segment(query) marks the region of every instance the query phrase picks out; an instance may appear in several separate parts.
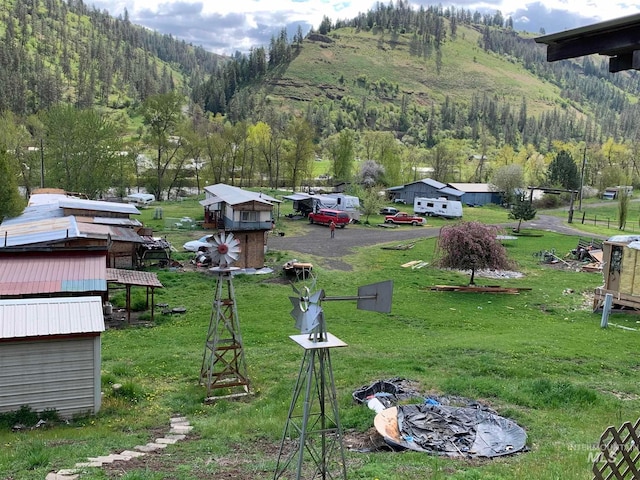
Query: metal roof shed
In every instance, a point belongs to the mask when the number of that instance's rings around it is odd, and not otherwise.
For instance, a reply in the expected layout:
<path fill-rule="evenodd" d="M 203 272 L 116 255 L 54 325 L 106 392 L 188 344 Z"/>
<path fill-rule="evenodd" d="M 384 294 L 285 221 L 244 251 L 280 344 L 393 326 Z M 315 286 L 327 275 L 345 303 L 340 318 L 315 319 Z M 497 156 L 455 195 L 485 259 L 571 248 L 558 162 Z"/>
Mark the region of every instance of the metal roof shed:
<path fill-rule="evenodd" d="M 108 284 L 117 284 L 124 285 L 126 292 L 126 300 L 127 322 L 130 323 L 131 319 L 131 286 L 137 286 L 146 287 L 146 306 L 147 310 L 151 306 L 151 321 L 154 321 L 154 314 L 155 304 L 154 300 L 155 288 L 163 288 L 162 284 L 155 273 L 122 269 L 107 268 L 107 280 Z M 149 301 L 149 293 L 151 293 L 151 304 Z"/>
<path fill-rule="evenodd" d="M 61 417 L 70 417 L 74 415 L 98 413 L 101 405 L 101 350 L 100 333 L 105 330 L 101 297 L 86 297 L 0 300 L 0 412 L 15 411 L 26 404 L 36 412 L 54 408 Z"/>

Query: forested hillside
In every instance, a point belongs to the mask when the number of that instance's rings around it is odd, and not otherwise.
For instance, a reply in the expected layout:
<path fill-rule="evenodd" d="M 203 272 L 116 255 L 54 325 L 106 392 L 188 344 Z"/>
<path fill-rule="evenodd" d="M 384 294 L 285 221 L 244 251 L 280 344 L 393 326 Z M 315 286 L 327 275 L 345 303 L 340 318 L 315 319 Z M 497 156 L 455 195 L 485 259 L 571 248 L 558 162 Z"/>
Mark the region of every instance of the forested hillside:
<path fill-rule="evenodd" d="M 369 187 L 393 186 L 427 176 L 443 181 L 552 185 L 575 189 L 579 162 L 584 162 L 584 184 L 602 187 L 640 182 L 640 143 L 638 138 L 640 77 L 635 71 L 608 74 L 606 60 L 596 57 L 548 63 L 545 50 L 529 35 L 513 31 L 509 18 L 440 6 L 413 8 L 404 0 L 383 4 L 353 19 L 324 19 L 317 31 L 298 32 L 290 39 L 284 29 L 268 44 L 228 59 L 131 24 L 126 14 L 116 19 L 77 0 L 0 0 L 0 144 L 7 148 L 0 154 L 26 193 L 41 185 L 85 192 L 92 197 L 117 194 L 142 186 L 160 198 L 178 194 L 181 188 L 221 182 L 242 186 L 261 186 L 297 189 L 306 184 L 348 182 L 360 195 Z M 554 170 L 558 158 L 571 162 L 571 179 Z"/>
<path fill-rule="evenodd" d="M 640 77 L 634 72 L 608 74 L 606 61 L 596 57 L 551 63 L 546 61 L 546 47 L 536 44 L 532 37 L 514 32 L 503 18 L 438 6 L 415 10 L 400 0 L 395 6 L 378 4 L 377 8 L 355 19 L 323 23 L 319 32 L 312 33 L 302 42 L 294 38 L 293 47 L 286 50 L 275 40 L 267 51 L 256 49 L 246 59 L 226 65 L 210 82 L 203 98 L 206 110 L 241 119 L 255 115 L 257 102 L 261 95 L 289 110 L 294 109 L 304 112 L 317 128 L 320 135 L 325 136 L 345 128 L 394 131 L 399 138 L 409 134 L 410 138 L 430 148 L 442 138 L 453 137 L 478 141 L 483 132 L 491 134 L 499 142 L 517 146 L 531 143 L 537 148 L 547 148 L 553 140 L 599 142 L 611 137 L 617 140 L 635 140 L 640 112 L 636 106 L 640 91 Z M 265 81 L 248 96 L 242 87 L 251 84 L 260 74 Z M 265 63 L 265 58 L 283 58 L 276 69 Z"/>
<path fill-rule="evenodd" d="M 69 103 L 81 108 L 104 106 L 122 108 L 141 101 L 151 95 L 177 90 L 187 94 L 193 82 L 200 83 L 215 67 L 220 57 L 205 50 L 132 24 L 126 15 L 117 19 L 92 7 L 87 7 L 82 0 L 0 0 L 0 111 L 9 110 L 20 115 L 34 113 L 62 102 Z"/>

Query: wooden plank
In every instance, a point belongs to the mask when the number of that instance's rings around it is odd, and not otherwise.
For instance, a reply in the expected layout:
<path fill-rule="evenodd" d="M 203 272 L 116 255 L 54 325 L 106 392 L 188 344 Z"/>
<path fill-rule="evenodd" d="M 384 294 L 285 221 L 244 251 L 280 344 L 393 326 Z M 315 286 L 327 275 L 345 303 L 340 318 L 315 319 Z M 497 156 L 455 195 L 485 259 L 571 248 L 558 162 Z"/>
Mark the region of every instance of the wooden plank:
<path fill-rule="evenodd" d="M 430 288 L 430 290 L 435 291 L 451 291 L 467 293 L 496 293 L 517 294 L 521 291 L 529 291 L 533 288 L 525 287 L 511 287 L 489 286 L 462 286 L 440 285 L 436 285 Z"/>
<path fill-rule="evenodd" d="M 401 267 L 406 268 L 411 267 L 423 261 L 419 260 L 414 260 L 409 262 L 408 262 L 401 265 Z"/>

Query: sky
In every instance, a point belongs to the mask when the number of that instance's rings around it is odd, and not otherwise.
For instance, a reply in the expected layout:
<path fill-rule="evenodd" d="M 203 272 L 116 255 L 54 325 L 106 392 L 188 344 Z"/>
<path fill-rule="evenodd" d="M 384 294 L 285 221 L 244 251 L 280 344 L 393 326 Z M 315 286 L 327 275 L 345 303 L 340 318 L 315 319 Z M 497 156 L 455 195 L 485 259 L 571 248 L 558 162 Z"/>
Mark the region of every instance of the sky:
<path fill-rule="evenodd" d="M 334 21 L 340 19 L 350 19 L 376 6 L 378 0 L 85 0 L 85 4 L 108 12 L 115 17 L 123 16 L 126 9 L 131 22 L 202 47 L 211 52 L 228 55 L 238 52 L 247 54 L 252 47 L 268 47 L 271 38 L 278 35 L 284 26 L 287 30 L 290 41 L 300 25 L 305 35 L 311 28 L 317 28 L 324 16 Z M 451 6 L 467 10 L 493 14 L 499 10 L 505 19 L 511 16 L 515 30 L 549 34 L 617 18 L 640 13 L 640 0 L 538 0 L 530 3 L 525 0 L 459 0 L 455 3 L 439 0 L 408 0 L 413 7 L 434 5 Z M 390 0 L 380 0 L 386 6 Z"/>

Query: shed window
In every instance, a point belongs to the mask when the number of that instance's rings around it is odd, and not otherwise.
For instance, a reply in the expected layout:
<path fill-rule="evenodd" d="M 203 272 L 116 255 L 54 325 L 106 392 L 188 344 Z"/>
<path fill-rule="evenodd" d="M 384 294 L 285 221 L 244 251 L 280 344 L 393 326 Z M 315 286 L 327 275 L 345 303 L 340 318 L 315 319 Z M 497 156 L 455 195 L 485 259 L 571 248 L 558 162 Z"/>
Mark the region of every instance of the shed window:
<path fill-rule="evenodd" d="M 240 214 L 240 218 L 242 222 L 256 222 L 259 220 L 257 211 L 241 211 Z"/>

